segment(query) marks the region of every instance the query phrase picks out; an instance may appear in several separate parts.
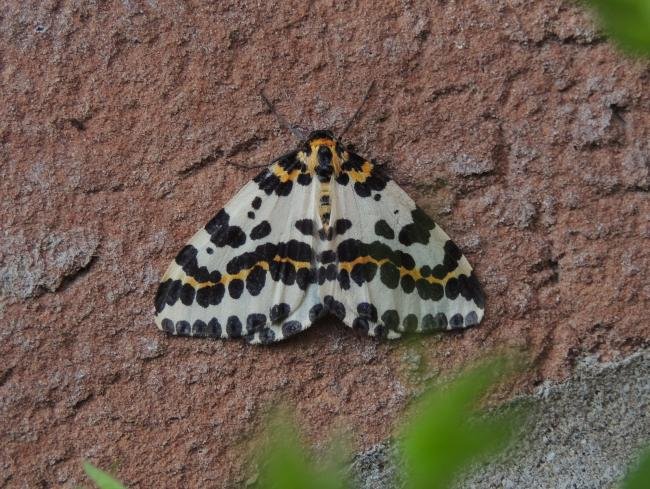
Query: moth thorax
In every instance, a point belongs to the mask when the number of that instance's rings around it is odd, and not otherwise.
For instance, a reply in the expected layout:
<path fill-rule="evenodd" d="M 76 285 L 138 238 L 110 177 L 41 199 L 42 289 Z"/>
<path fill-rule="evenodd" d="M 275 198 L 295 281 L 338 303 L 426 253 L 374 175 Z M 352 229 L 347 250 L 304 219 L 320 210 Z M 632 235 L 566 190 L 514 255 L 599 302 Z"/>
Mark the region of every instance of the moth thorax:
<path fill-rule="evenodd" d="M 331 178 L 333 171 L 332 160 L 333 156 L 330 147 L 323 145 L 319 145 L 317 152 L 317 158 L 318 164 L 315 170 L 318 177 L 321 182 L 329 180 Z"/>

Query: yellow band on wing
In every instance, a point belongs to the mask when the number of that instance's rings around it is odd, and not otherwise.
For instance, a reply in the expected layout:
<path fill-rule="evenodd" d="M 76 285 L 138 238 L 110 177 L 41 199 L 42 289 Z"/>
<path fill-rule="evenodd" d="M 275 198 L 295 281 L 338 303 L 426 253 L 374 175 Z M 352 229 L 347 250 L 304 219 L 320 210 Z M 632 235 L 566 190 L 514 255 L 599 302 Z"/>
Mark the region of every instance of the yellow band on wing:
<path fill-rule="evenodd" d="M 463 273 L 469 273 L 461 263 L 452 271 L 447 273 L 447 275 L 441 279 L 431 276 L 424 277 L 421 273 L 419 269 L 412 269 L 410 270 L 395 264 L 393 265 L 399 270 L 400 276 L 410 275 L 415 281 L 422 279 L 427 281 L 432 284 L 439 284 L 444 286 L 449 279 L 456 278 Z M 370 256 L 361 256 L 351 261 L 339 263 L 339 267 L 351 273 L 351 272 L 355 265 L 359 264 L 374 263 L 379 267 L 384 264 L 390 262 L 390 259 L 385 258 L 378 260 Z"/>
<path fill-rule="evenodd" d="M 245 280 L 252 271 L 257 267 L 261 268 L 268 272 L 270 266 L 269 262 L 265 260 L 261 260 L 249 268 L 241 270 L 236 274 L 228 274 L 222 275 L 221 279 L 217 282 L 208 281 L 200 282 L 193 277 L 186 274 L 180 266 L 176 266 L 172 271 L 168 271 L 162 278 L 163 283 L 166 279 L 181 280 L 183 284 L 188 284 L 197 290 L 206 287 L 213 286 L 219 284 L 227 285 L 234 280 Z M 311 263 L 306 261 L 297 261 L 287 257 L 281 257 L 277 254 L 272 261 L 278 263 L 291 263 L 297 270 L 304 268 L 311 268 Z"/>

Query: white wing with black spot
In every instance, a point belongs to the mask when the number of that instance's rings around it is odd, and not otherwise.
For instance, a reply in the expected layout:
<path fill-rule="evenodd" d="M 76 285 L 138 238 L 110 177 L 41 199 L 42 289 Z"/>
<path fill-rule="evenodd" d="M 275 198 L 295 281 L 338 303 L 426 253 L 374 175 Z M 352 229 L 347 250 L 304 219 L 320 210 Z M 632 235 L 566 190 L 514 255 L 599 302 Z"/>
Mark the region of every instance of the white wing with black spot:
<path fill-rule="evenodd" d="M 316 211 L 316 187 L 304 172 L 292 172 L 295 159 L 289 158 L 271 166 L 242 188 L 206 226 L 195 234 L 170 265 L 163 277 L 155 299 L 157 326 L 166 332 L 179 335 L 225 338 L 243 337 L 251 343 L 268 343 L 285 338 L 311 326 L 310 309 L 319 302 L 317 289 L 312 278 L 312 264 L 314 252 L 314 238 L 301 233 L 290 223 Z"/>
<path fill-rule="evenodd" d="M 443 230 L 430 219 L 396 183 L 374 171 L 374 165 L 368 162 L 364 172 L 353 173 L 346 185 L 334 185 L 332 192 L 332 219 L 347 218 L 352 223 L 348 231 L 334 239 L 338 269 L 337 281 L 329 284 L 328 294 L 345 306 L 345 324 L 374 336 L 398 337 L 404 332 L 425 332 L 463 328 L 479 324 L 484 314 L 484 296 L 470 265 L 459 249 Z"/>

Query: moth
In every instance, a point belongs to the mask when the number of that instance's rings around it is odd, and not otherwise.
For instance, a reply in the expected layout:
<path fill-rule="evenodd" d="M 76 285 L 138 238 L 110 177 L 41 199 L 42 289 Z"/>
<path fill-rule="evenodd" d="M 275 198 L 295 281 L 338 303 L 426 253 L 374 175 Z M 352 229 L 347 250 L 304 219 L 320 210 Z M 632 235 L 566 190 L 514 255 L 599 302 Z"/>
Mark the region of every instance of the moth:
<path fill-rule="evenodd" d="M 251 344 L 267 344 L 288 338 L 308 328 L 321 317 L 331 314 L 353 329 L 375 337 L 393 339 L 404 333 L 459 329 L 477 325 L 484 315 L 484 295 L 472 268 L 458 247 L 377 164 L 354 153 L 327 129 L 311 132 L 296 149 L 278 158 L 241 189 L 180 251 L 163 276 L 155 297 L 155 322 L 161 330 L 176 335 L 217 338 L 243 338 Z"/>

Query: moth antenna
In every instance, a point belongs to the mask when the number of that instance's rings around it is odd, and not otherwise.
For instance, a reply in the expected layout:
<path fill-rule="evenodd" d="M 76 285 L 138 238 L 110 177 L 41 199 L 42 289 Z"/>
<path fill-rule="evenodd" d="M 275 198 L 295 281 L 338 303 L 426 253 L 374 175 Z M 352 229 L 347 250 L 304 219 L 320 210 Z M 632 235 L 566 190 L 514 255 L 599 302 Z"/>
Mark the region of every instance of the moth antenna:
<path fill-rule="evenodd" d="M 288 130 L 297 140 L 302 142 L 303 140 L 298 130 L 288 123 L 286 119 L 277 111 L 274 105 L 266 96 L 263 90 L 260 90 L 260 96 L 268 108 L 273 114 L 276 118 L 281 128 Z"/>
<path fill-rule="evenodd" d="M 374 79 L 369 85 L 367 90 L 363 98 L 356 111 L 342 131 L 338 137 L 339 141 L 344 136 L 354 122 L 355 122 L 359 115 L 366 102 L 370 97 L 370 96 L 375 84 Z"/>
<path fill-rule="evenodd" d="M 295 150 L 283 154 L 275 158 L 269 162 L 264 164 L 258 165 L 247 165 L 235 162 L 229 161 L 226 162 L 227 165 L 248 170 L 253 169 L 266 168 L 278 161 L 287 157 L 291 156 L 295 154 Z"/>

